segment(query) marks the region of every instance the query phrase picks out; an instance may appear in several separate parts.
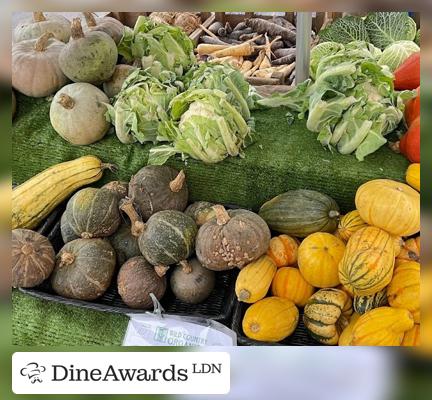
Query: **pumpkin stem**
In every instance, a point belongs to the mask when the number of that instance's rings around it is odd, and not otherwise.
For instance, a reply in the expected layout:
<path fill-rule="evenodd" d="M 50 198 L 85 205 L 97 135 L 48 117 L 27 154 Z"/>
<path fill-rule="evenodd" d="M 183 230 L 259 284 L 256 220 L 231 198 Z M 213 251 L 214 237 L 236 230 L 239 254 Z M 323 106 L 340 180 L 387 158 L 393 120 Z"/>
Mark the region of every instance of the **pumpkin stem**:
<path fill-rule="evenodd" d="M 238 296 L 238 300 L 243 302 L 248 300 L 250 297 L 250 293 L 249 291 L 245 289 L 241 289 Z"/>
<path fill-rule="evenodd" d="M 225 208 L 221 205 L 216 205 L 212 207 L 215 212 L 218 226 L 219 225 L 225 225 L 230 219 L 230 217 L 228 213 Z"/>
<path fill-rule="evenodd" d="M 73 99 L 68 95 L 64 93 L 61 93 L 59 97 L 58 103 L 61 104 L 64 108 L 68 109 L 72 109 L 75 105 L 75 103 Z"/>
<path fill-rule="evenodd" d="M 44 34 L 39 37 L 35 44 L 34 49 L 37 51 L 41 52 L 45 51 L 48 43 L 49 39 L 54 37 L 53 33 L 51 32 L 45 32 Z"/>
<path fill-rule="evenodd" d="M 112 172 L 117 172 L 118 168 L 117 165 L 110 163 L 101 163 L 101 168 L 102 170 L 107 169 L 111 171 Z"/>
<path fill-rule="evenodd" d="M 183 170 L 181 170 L 178 174 L 176 178 L 170 182 L 169 186 L 171 191 L 176 193 L 180 191 L 183 187 L 185 182 L 185 174 Z"/>
<path fill-rule="evenodd" d="M 34 22 L 41 22 L 46 21 L 46 17 L 44 16 L 43 12 L 39 11 L 35 11 L 37 12 L 33 12 L 33 18 Z"/>
<path fill-rule="evenodd" d="M 145 229 L 145 225 L 139 215 L 136 211 L 130 198 L 125 198 L 120 201 L 119 209 L 128 215 L 131 222 L 131 232 L 133 236 L 138 237 L 143 233 Z"/>
<path fill-rule="evenodd" d="M 81 238 L 85 239 L 89 239 L 93 238 L 93 234 L 88 232 L 82 232 L 81 234 Z"/>
<path fill-rule="evenodd" d="M 28 244 L 24 244 L 21 249 L 22 254 L 26 255 L 27 256 L 33 253 L 34 251 L 34 249 L 30 244 L 26 243 Z"/>
<path fill-rule="evenodd" d="M 182 267 L 182 271 L 187 274 L 190 274 L 192 271 L 192 266 L 190 264 L 187 260 L 183 260 L 179 262 L 180 266 Z"/>
<path fill-rule="evenodd" d="M 165 276 L 168 270 L 169 270 L 169 266 L 162 265 L 158 265 L 154 267 L 154 269 L 156 273 L 159 277 L 161 277 Z"/>
<path fill-rule="evenodd" d="M 72 20 L 71 29 L 71 37 L 74 39 L 79 39 L 84 37 L 85 36 L 83 31 L 80 18 L 75 18 Z"/>
<path fill-rule="evenodd" d="M 89 12 L 83 12 L 88 27 L 95 27 L 97 25 L 96 20 L 94 17 L 93 13 Z"/>
<path fill-rule="evenodd" d="M 260 331 L 260 327 L 258 323 L 251 323 L 249 327 L 250 327 L 250 330 L 254 333 L 258 333 Z"/>
<path fill-rule="evenodd" d="M 60 262 L 59 267 L 64 267 L 70 265 L 75 261 L 75 257 L 72 253 L 68 252 L 63 252 L 60 258 Z"/>
<path fill-rule="evenodd" d="M 340 215 L 340 213 L 339 212 L 335 210 L 333 210 L 329 211 L 329 215 L 328 213 L 329 218 L 333 219 L 339 217 Z"/>

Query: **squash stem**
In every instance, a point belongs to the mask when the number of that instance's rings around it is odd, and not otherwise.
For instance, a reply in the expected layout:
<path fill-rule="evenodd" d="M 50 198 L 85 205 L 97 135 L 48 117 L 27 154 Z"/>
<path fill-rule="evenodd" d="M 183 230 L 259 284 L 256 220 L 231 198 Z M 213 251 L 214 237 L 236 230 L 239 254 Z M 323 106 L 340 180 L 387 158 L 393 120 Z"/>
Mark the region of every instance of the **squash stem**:
<path fill-rule="evenodd" d="M 328 213 L 329 218 L 333 218 L 332 219 L 336 218 L 340 216 L 340 213 L 339 212 L 335 210 L 333 210 L 329 211 L 329 215 Z"/>
<path fill-rule="evenodd" d="M 79 39 L 84 37 L 84 34 L 81 23 L 81 19 L 79 18 L 75 18 L 72 20 L 71 29 L 71 37 L 74 39 Z"/>
<path fill-rule="evenodd" d="M 179 262 L 179 264 L 182 268 L 182 271 L 187 274 L 190 274 L 192 271 L 192 267 L 188 261 L 187 260 L 183 260 Z"/>
<path fill-rule="evenodd" d="M 216 216 L 217 224 L 220 225 L 225 225 L 230 219 L 230 217 L 228 213 L 225 208 L 221 205 L 216 205 L 212 207 L 215 212 Z"/>
<path fill-rule="evenodd" d="M 250 297 L 250 293 L 249 291 L 245 289 L 241 289 L 239 293 L 238 298 L 239 301 L 243 302 L 247 301 Z"/>
<path fill-rule="evenodd" d="M 97 24 L 95 19 L 93 15 L 93 13 L 89 12 L 83 12 L 88 27 L 95 27 Z"/>
<path fill-rule="evenodd" d="M 185 182 L 185 174 L 183 170 L 181 170 L 178 174 L 176 178 L 170 182 L 169 186 L 171 191 L 176 193 L 180 191 L 183 187 Z"/>
<path fill-rule="evenodd" d="M 250 330 L 254 333 L 258 333 L 260 331 L 260 327 L 258 323 L 254 323 L 250 324 Z"/>
<path fill-rule="evenodd" d="M 75 256 L 71 253 L 66 251 L 67 252 L 63 252 L 60 258 L 60 262 L 59 266 L 60 268 L 71 265 L 75 260 Z"/>
<path fill-rule="evenodd" d="M 128 216 L 131 221 L 131 232 L 133 236 L 138 237 L 143 233 L 146 227 L 138 213 L 136 211 L 130 198 L 125 198 L 120 201 L 119 208 Z"/>
<path fill-rule="evenodd" d="M 75 106 L 75 102 L 74 101 L 71 97 L 64 93 L 59 94 L 59 98 L 58 103 L 62 105 L 63 107 L 67 109 L 71 109 Z"/>
<path fill-rule="evenodd" d="M 46 32 L 38 38 L 35 44 L 34 49 L 37 51 L 42 52 L 46 50 L 49 39 L 54 37 L 53 33 L 51 32 Z"/>
<path fill-rule="evenodd" d="M 43 12 L 39 11 L 35 11 L 37 12 L 33 12 L 33 18 L 34 22 L 41 22 L 46 21 L 46 17 L 44 16 Z"/>
<path fill-rule="evenodd" d="M 110 163 L 101 163 L 101 168 L 102 170 L 107 169 L 111 171 L 112 172 L 117 172 L 118 168 L 117 165 Z"/>
<path fill-rule="evenodd" d="M 154 267 L 154 269 L 156 273 L 159 277 L 161 277 L 165 276 L 168 270 L 169 270 L 169 266 L 162 265 L 158 265 Z"/>

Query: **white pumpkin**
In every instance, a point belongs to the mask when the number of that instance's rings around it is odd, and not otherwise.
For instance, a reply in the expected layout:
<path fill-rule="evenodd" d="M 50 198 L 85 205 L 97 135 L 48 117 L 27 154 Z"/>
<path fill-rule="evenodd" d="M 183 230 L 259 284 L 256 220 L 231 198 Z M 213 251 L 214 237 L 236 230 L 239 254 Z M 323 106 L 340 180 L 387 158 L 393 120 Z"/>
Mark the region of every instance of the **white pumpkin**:
<path fill-rule="evenodd" d="M 30 97 L 44 97 L 52 94 L 56 92 L 68 82 L 67 78 L 63 73 L 59 65 L 59 54 L 66 44 L 53 38 L 53 33 L 47 32 L 38 39 L 27 40 L 14 44 L 12 48 L 12 86 L 17 90 Z"/>
<path fill-rule="evenodd" d="M 96 17 L 90 12 L 83 12 L 85 18 L 86 24 L 83 28 L 84 32 L 89 31 L 101 31 L 109 35 L 114 41 L 117 45 L 121 41 L 124 31 L 124 25 L 118 20 L 114 18 L 106 16 L 104 17 Z"/>
<path fill-rule="evenodd" d="M 77 145 L 87 145 L 95 142 L 103 138 L 107 132 L 110 125 L 105 118 L 105 114 L 107 109 L 105 104 L 109 103 L 109 99 L 101 90 L 89 83 L 72 83 L 64 87 L 55 95 L 50 108 L 50 119 L 53 127 L 59 135 L 72 144 Z"/>
<path fill-rule="evenodd" d="M 33 12 L 32 18 L 23 21 L 14 29 L 13 36 L 14 42 L 20 42 L 26 40 L 35 39 L 47 32 L 51 32 L 56 39 L 66 43 L 69 39 L 71 34 L 70 21 L 60 14 L 50 14 L 46 16 L 41 12 Z"/>

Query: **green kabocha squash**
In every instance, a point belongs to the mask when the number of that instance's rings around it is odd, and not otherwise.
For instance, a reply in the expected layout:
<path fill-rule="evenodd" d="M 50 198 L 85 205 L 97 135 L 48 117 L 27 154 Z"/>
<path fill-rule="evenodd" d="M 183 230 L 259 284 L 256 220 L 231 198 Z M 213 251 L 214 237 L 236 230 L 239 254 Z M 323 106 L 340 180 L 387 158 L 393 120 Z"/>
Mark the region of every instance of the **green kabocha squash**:
<path fill-rule="evenodd" d="M 117 264 L 120 266 L 124 264 L 128 260 L 134 257 L 141 256 L 141 253 L 138 244 L 138 238 L 132 232 L 130 224 L 126 223 L 122 223 L 120 227 L 114 234 L 109 237 L 109 240 L 116 253 L 117 260 Z"/>
<path fill-rule="evenodd" d="M 140 256 L 130 259 L 122 265 L 117 278 L 117 283 L 118 291 L 124 303 L 132 308 L 139 309 L 148 309 L 152 307 L 153 303 L 152 299 L 150 295 L 151 293 L 159 300 L 162 298 L 166 290 L 166 277 L 158 275 L 153 266 L 146 261 L 144 257 Z"/>
<path fill-rule="evenodd" d="M 64 74 L 71 80 L 75 82 L 85 82 L 97 85 L 107 80 L 113 75 L 118 56 L 117 47 L 112 38 L 104 32 L 96 31 L 83 32 L 80 20 L 79 18 L 75 18 L 72 23 L 71 32 L 71 39 L 64 48 L 60 54 L 59 59 L 60 66 Z"/>
<path fill-rule="evenodd" d="M 26 229 L 14 229 L 12 232 L 12 254 L 11 258 L 12 264 L 12 287 L 33 287 L 38 285 L 44 281 L 51 273 L 55 264 L 55 252 L 49 240 L 39 233 Z"/>
<path fill-rule="evenodd" d="M 102 17 L 96 17 L 90 12 L 83 12 L 86 23 L 85 31 L 100 31 L 105 33 L 109 35 L 114 41 L 117 45 L 123 37 L 125 27 L 120 21 L 114 18 L 106 16 Z"/>
<path fill-rule="evenodd" d="M 118 199 L 116 195 L 110 191 L 105 189 L 89 188 L 84 188 L 73 195 L 68 202 L 66 207 L 64 219 L 63 220 L 64 224 L 68 224 L 71 231 L 76 235 L 83 238 L 88 238 L 105 237 L 109 236 L 115 232 L 119 226 L 120 222 L 120 213 L 118 207 Z"/>
<path fill-rule="evenodd" d="M 129 195 L 137 210 L 144 220 L 147 220 L 150 216 L 159 211 L 168 210 L 173 210 L 184 211 L 187 205 L 188 199 L 188 189 L 185 176 L 184 171 L 179 171 L 167 166 L 146 166 L 138 171 L 131 179 L 129 185 Z"/>
<path fill-rule="evenodd" d="M 200 303 L 209 297 L 215 286 L 215 272 L 203 267 L 199 261 L 195 258 L 189 260 L 187 265 L 177 266 L 172 273 L 170 279 L 170 284 L 172 291 L 177 298 L 185 303 L 194 304 Z"/>
<path fill-rule="evenodd" d="M 353 300 L 353 307 L 355 312 L 359 314 L 363 314 L 375 308 L 376 308 L 388 305 L 387 296 L 387 290 L 386 288 L 372 295 L 366 296 L 355 296 Z"/>
<path fill-rule="evenodd" d="M 214 204 L 207 202 L 203 201 L 199 201 L 193 203 L 186 208 L 185 214 L 193 218 L 198 226 L 202 226 L 206 222 L 216 216 L 216 214 L 213 208 Z"/>
<path fill-rule="evenodd" d="M 127 196 L 128 192 L 128 182 L 122 181 L 111 181 L 101 187 L 102 189 L 106 189 L 111 191 L 118 197 L 119 201 Z"/>
<path fill-rule="evenodd" d="M 226 211 L 223 206 L 217 205 L 213 207 L 217 216 L 202 225 L 198 233 L 196 243 L 196 253 L 199 260 L 206 268 L 217 271 L 232 269 L 236 267 L 241 268 L 265 254 L 269 246 L 271 234 L 268 227 L 264 220 L 255 213 L 245 210 L 234 210 Z"/>
<path fill-rule="evenodd" d="M 52 287 L 56 293 L 64 297 L 85 300 L 93 300 L 101 296 L 106 291 L 110 284 L 114 273 L 116 262 L 115 253 L 108 241 L 101 239 L 78 239 L 66 244 L 60 251 L 57 256 L 56 265 L 52 274 L 51 279 Z"/>
<path fill-rule="evenodd" d="M 282 233 L 298 237 L 305 237 L 316 232 L 327 232 L 332 233 L 337 229 L 340 212 L 339 207 L 335 201 L 330 197 L 317 191 L 300 189 L 298 190 L 292 190 L 277 196 L 263 204 L 259 212 L 259 214 L 267 223 L 272 230 Z"/>
<path fill-rule="evenodd" d="M 62 239 L 64 243 L 67 243 L 72 241 L 73 240 L 81 238 L 79 237 L 81 236 L 77 235 L 70 225 L 69 220 L 66 213 L 63 213 L 60 220 L 60 227 Z"/>

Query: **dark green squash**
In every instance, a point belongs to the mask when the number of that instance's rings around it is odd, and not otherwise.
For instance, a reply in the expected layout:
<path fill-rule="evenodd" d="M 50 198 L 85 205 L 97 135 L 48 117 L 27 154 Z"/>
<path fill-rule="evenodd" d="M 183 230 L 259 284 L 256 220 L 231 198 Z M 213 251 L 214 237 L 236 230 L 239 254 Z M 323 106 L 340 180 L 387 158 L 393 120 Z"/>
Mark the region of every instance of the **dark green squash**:
<path fill-rule="evenodd" d="M 270 240 L 270 231 L 264 220 L 259 216 L 251 211 L 243 210 L 231 210 L 227 212 L 224 207 L 218 205 L 213 207 L 216 212 L 216 217 L 205 223 L 199 230 L 196 242 L 196 251 L 197 257 L 203 266 L 209 269 L 217 271 L 232 269 L 236 267 L 241 268 L 265 254 L 269 246 Z"/>
<path fill-rule="evenodd" d="M 128 260 L 141 254 L 138 244 L 138 238 L 132 233 L 130 224 L 125 222 L 121 224 L 120 228 L 112 235 L 108 238 L 110 242 L 116 253 L 117 261 L 117 265 L 121 266 Z"/>
<path fill-rule="evenodd" d="M 144 257 L 139 256 L 130 259 L 122 265 L 118 275 L 117 281 L 118 291 L 124 303 L 132 308 L 141 309 L 147 309 L 151 308 L 153 303 L 150 295 L 152 292 L 159 301 L 162 298 L 166 290 L 166 276 L 159 276 L 152 265 L 148 263 Z"/>
<path fill-rule="evenodd" d="M 387 288 L 385 288 L 380 291 L 372 295 L 366 296 L 355 296 L 353 300 L 353 305 L 354 311 L 359 314 L 363 314 L 375 308 L 376 308 L 388 305 L 387 294 Z"/>
<path fill-rule="evenodd" d="M 60 251 L 57 256 L 56 265 L 51 277 L 51 281 L 52 287 L 56 293 L 64 297 L 85 300 L 93 300 L 103 295 L 109 286 L 114 273 L 116 262 L 115 252 L 107 240 L 101 239 L 78 239 L 66 244 Z"/>
<path fill-rule="evenodd" d="M 55 264 L 55 252 L 51 244 L 47 238 L 37 232 L 26 229 L 14 229 L 12 232 L 12 242 L 11 240 L 12 254 L 11 258 L 12 264 L 12 287 L 33 287 L 42 283 L 51 273 Z"/>
<path fill-rule="evenodd" d="M 146 166 L 138 171 L 131 179 L 129 185 L 129 196 L 132 200 L 134 205 L 141 216 L 145 221 L 157 212 L 165 210 L 173 210 L 184 211 L 188 202 L 188 189 L 184 172 L 176 170 L 167 166 Z"/>
<path fill-rule="evenodd" d="M 216 214 L 213 208 L 214 204 L 207 202 L 203 201 L 199 201 L 191 204 L 185 209 L 185 214 L 193 218 L 198 226 L 202 226 L 206 222 L 216 216 Z"/>
<path fill-rule="evenodd" d="M 64 243 L 67 243 L 73 240 L 80 238 L 73 230 L 70 226 L 65 211 L 62 215 L 60 222 L 60 227 L 62 239 Z"/>
<path fill-rule="evenodd" d="M 118 207 L 118 197 L 111 191 L 106 189 L 88 188 L 84 188 L 73 195 L 68 202 L 66 208 L 63 219 L 64 229 L 66 233 L 66 226 L 69 233 L 74 233 L 77 237 L 87 238 L 106 237 L 111 235 L 118 229 L 120 222 L 120 213 Z"/>
<path fill-rule="evenodd" d="M 302 238 L 316 232 L 334 232 L 337 228 L 340 212 L 339 205 L 330 197 L 317 191 L 300 189 L 298 190 L 292 190 L 277 196 L 263 204 L 259 212 L 259 214 L 267 223 L 272 230 L 282 233 Z"/>
<path fill-rule="evenodd" d="M 172 273 L 170 279 L 170 284 L 172 291 L 177 298 L 182 301 L 191 304 L 196 304 L 201 302 L 209 297 L 215 286 L 215 272 L 203 267 L 196 257 L 192 259 L 189 260 L 187 265 L 177 266 Z"/>
<path fill-rule="evenodd" d="M 128 182 L 122 181 L 111 181 L 100 188 L 102 189 L 106 189 L 111 191 L 118 197 L 119 201 L 124 198 L 128 195 Z"/>

